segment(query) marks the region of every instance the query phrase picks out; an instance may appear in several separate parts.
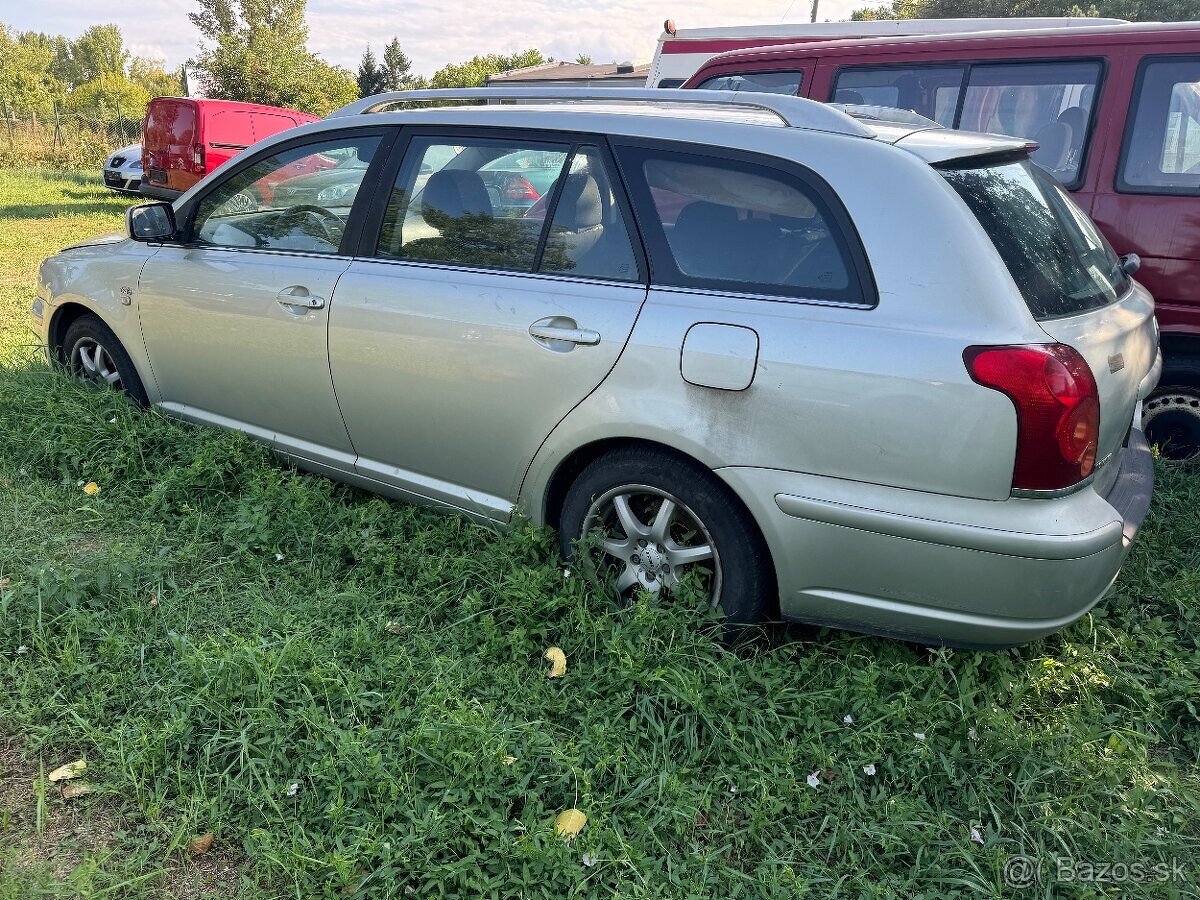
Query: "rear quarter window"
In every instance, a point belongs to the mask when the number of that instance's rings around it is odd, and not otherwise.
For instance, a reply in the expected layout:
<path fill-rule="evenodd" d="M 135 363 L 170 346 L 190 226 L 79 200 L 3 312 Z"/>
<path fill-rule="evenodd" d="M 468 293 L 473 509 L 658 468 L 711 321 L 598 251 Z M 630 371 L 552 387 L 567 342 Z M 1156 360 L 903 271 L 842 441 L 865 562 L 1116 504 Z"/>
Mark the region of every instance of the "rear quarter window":
<path fill-rule="evenodd" d="M 857 234 L 833 191 L 813 175 L 756 161 L 731 149 L 728 156 L 699 154 L 656 147 L 621 147 L 618 155 L 631 187 L 653 259 L 654 281 L 661 285 L 725 292 L 873 305 L 876 299 Z"/>
<path fill-rule="evenodd" d="M 1003 163 L 964 165 L 944 168 L 942 174 L 967 205 L 988 234 L 1012 276 L 1033 316 L 1038 319 L 1050 319 L 1082 313 L 1115 302 L 1131 287 L 1111 246 L 1061 185 L 1027 159 L 1022 158 Z"/>

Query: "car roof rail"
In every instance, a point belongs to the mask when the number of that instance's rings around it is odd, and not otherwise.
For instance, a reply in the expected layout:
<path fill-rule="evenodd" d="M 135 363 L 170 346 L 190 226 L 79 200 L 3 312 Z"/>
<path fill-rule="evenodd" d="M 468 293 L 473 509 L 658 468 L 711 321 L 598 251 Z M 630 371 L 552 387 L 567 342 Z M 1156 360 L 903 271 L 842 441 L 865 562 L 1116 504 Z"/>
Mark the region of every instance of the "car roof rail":
<path fill-rule="evenodd" d="M 413 103 L 426 104 L 460 101 L 472 101 L 483 104 L 514 101 L 623 103 L 669 106 L 688 106 L 763 111 L 773 114 L 784 126 L 872 138 L 873 132 L 851 117 L 827 104 L 789 95 L 689 89 L 643 88 L 490 88 L 434 89 L 390 92 L 362 98 L 330 113 L 327 118 L 388 111 L 401 104 Z"/>

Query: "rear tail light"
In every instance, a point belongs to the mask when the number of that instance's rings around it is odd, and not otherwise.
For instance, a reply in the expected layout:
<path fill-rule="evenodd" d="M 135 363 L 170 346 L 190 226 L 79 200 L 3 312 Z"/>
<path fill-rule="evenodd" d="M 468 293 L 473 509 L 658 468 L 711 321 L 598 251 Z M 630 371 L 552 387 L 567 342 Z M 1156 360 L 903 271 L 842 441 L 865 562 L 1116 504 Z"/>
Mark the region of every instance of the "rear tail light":
<path fill-rule="evenodd" d="M 966 367 L 973 381 L 1008 395 L 1016 408 L 1018 428 L 1016 455 L 1012 486 L 1016 490 L 1058 490 L 1074 486 L 1090 476 L 1095 466 L 1099 433 L 1100 406 L 1096 381 L 1085 360 L 1071 347 L 1061 344 L 1046 345 L 984 346 L 969 347 L 963 354 Z"/>
<path fill-rule="evenodd" d="M 194 174 L 202 175 L 205 174 L 205 148 L 203 144 L 195 144 L 193 147 L 193 170 Z"/>
<path fill-rule="evenodd" d="M 517 176 L 508 180 L 504 190 L 503 199 L 517 201 L 537 201 L 541 195 L 527 179 L 522 176 Z"/>

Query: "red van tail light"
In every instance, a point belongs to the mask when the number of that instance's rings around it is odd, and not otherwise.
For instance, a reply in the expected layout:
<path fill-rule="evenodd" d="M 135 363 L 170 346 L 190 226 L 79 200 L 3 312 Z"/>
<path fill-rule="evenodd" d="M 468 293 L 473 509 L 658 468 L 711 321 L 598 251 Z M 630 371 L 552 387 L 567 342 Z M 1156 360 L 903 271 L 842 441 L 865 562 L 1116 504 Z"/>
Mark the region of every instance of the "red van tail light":
<path fill-rule="evenodd" d="M 194 174 L 202 175 L 205 174 L 205 148 L 203 144 L 193 144 L 193 170 Z"/>
<path fill-rule="evenodd" d="M 964 350 L 964 361 L 973 381 L 1008 395 L 1016 408 L 1018 424 L 1017 448 L 1012 487 L 1018 490 L 1057 490 L 1074 486 L 1088 477 L 1095 467 L 1099 431 L 1100 406 L 1096 381 L 1085 360 L 1071 347 L 1061 344 L 1046 345 L 974 346 Z"/>

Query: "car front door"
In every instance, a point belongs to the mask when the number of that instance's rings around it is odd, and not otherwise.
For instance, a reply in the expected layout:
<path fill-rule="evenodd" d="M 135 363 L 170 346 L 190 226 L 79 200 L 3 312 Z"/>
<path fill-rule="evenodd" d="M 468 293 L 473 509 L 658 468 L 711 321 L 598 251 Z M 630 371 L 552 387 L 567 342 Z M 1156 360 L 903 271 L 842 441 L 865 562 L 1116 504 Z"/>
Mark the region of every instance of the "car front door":
<path fill-rule="evenodd" d="M 644 268 L 634 247 L 626 202 L 601 142 L 473 131 L 413 134 L 390 187 L 381 187 L 367 246 L 339 282 L 330 322 L 330 362 L 339 403 L 358 455 L 358 474 L 393 493 L 435 500 L 489 519 L 506 520 L 535 451 L 560 420 L 604 379 L 622 350 L 645 297 Z"/>
<path fill-rule="evenodd" d="M 374 177 L 368 161 L 379 158 L 386 133 L 357 131 L 334 137 L 322 136 L 262 154 L 230 173 L 181 213 L 183 243 L 163 246 L 145 266 L 139 284 L 139 311 L 143 333 L 163 407 L 184 418 L 241 429 L 292 455 L 349 469 L 354 454 L 339 413 L 329 373 L 326 336 L 330 299 L 351 258 L 344 252 L 357 225 L 357 182 Z M 320 172 L 273 183 L 270 191 L 259 190 L 280 170 L 312 158 L 332 156 L 354 164 L 346 169 L 355 181 L 327 183 Z"/>

